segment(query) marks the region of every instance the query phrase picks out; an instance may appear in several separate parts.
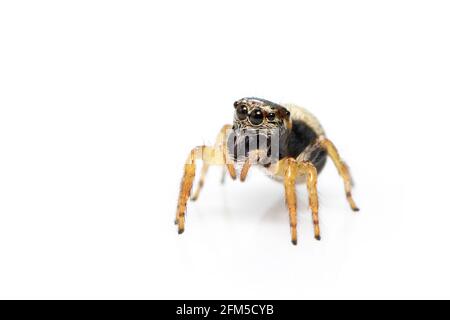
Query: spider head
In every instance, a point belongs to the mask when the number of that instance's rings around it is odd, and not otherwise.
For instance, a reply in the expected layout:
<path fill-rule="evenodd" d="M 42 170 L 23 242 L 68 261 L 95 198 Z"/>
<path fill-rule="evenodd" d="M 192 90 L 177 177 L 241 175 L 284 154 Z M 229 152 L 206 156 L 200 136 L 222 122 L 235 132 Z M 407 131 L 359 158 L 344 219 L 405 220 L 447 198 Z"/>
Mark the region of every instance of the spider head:
<path fill-rule="evenodd" d="M 230 139 L 228 143 L 228 150 L 234 160 L 240 162 L 245 161 L 251 153 L 258 153 L 258 160 L 266 160 L 279 156 L 279 151 L 286 147 L 287 135 L 292 125 L 289 111 L 281 105 L 262 99 L 256 98 L 243 98 L 234 103 L 235 112 L 234 117 L 232 141 Z"/>
<path fill-rule="evenodd" d="M 243 98 L 234 103 L 235 112 L 233 129 L 287 129 L 290 125 L 290 114 L 288 110 L 282 106 L 264 99 L 256 98 Z"/>

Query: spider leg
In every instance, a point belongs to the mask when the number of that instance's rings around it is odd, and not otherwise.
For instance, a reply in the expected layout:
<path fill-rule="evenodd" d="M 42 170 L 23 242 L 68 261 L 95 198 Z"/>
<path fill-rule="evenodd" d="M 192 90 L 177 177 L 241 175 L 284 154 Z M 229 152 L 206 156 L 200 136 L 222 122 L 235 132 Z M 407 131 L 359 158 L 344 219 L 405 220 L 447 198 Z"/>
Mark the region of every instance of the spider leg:
<path fill-rule="evenodd" d="M 204 179 L 206 175 L 209 165 L 219 165 L 226 166 L 232 178 L 235 179 L 236 175 L 235 169 L 231 161 L 229 161 L 225 143 L 226 139 L 226 131 L 232 126 L 226 125 L 222 129 L 214 147 L 204 146 L 200 146 L 192 149 L 185 163 L 184 174 L 181 183 L 175 222 L 178 226 L 178 233 L 183 233 L 185 225 L 185 214 L 187 201 L 191 192 L 194 180 L 195 179 L 196 167 L 195 160 L 203 160 L 203 165 L 204 165 L 200 179 L 199 186 L 199 190 L 195 191 L 194 200 L 198 195 L 204 183 Z"/>
<path fill-rule="evenodd" d="M 218 150 L 223 156 L 224 168 L 224 172 L 222 178 L 222 184 L 224 181 L 226 173 L 225 168 L 227 169 L 232 179 L 236 179 L 236 172 L 234 167 L 232 163 L 228 160 L 227 155 L 226 144 L 227 130 L 229 130 L 233 127 L 230 125 L 224 125 L 220 131 L 216 139 L 215 146 L 214 148 Z M 209 168 L 209 164 L 204 161 L 197 187 L 191 198 L 192 202 L 197 200 L 202 189 L 204 185 L 205 178 Z"/>
<path fill-rule="evenodd" d="M 244 163 L 241 170 L 240 177 L 241 182 L 245 182 L 248 172 L 251 166 L 257 162 L 259 158 L 259 152 L 261 151 L 256 150 L 249 153 L 248 157 Z"/>
<path fill-rule="evenodd" d="M 204 162 L 202 168 L 199 181 L 198 182 L 197 187 L 191 198 L 192 201 L 196 201 L 198 199 L 200 192 L 204 185 L 205 178 L 209 168 L 209 164 L 208 164 Z"/>
<path fill-rule="evenodd" d="M 317 190 L 317 170 L 315 166 L 310 162 L 305 162 L 301 161 L 303 162 L 298 162 L 299 169 L 301 173 L 306 175 L 306 180 L 307 188 L 309 196 L 309 205 L 311 209 L 314 227 L 314 233 L 315 239 L 319 240 L 321 239 L 320 232 L 319 219 L 318 210 L 319 206 Z"/>
<path fill-rule="evenodd" d="M 247 159 L 242 167 L 240 175 L 240 180 L 241 182 L 245 182 L 248 172 L 251 166 L 251 164 L 250 159 Z"/>
<path fill-rule="evenodd" d="M 353 199 L 351 190 L 352 186 L 352 179 L 347 165 L 341 158 L 336 148 L 333 143 L 329 139 L 323 138 L 320 142 L 321 144 L 326 150 L 328 154 L 334 163 L 337 169 L 339 174 L 344 181 L 344 186 L 347 200 L 350 206 L 353 211 L 359 211 L 359 209 L 356 205 Z"/>
<path fill-rule="evenodd" d="M 285 164 L 284 182 L 286 203 L 289 211 L 290 226 L 291 234 L 291 241 L 295 246 L 297 243 L 297 200 L 295 187 L 297 174 L 298 174 L 298 166 L 296 160 L 292 158 L 288 158 L 284 160 Z"/>
<path fill-rule="evenodd" d="M 281 161 L 281 167 L 284 172 L 284 176 L 285 196 L 287 205 L 289 212 L 291 235 L 291 241 L 295 246 L 297 243 L 297 199 L 295 187 L 298 175 L 305 175 L 309 197 L 309 204 L 312 212 L 314 227 L 314 235 L 317 240 L 321 240 L 320 233 L 318 210 L 319 205 L 318 201 L 317 186 L 317 170 L 311 162 L 305 161 L 298 161 L 293 158 L 288 158 Z"/>
<path fill-rule="evenodd" d="M 202 154 L 206 146 L 201 146 L 195 148 L 191 151 L 185 164 L 183 177 L 181 183 L 177 209 L 176 214 L 175 222 L 178 226 L 178 233 L 180 234 L 184 232 L 185 218 L 186 204 L 192 188 L 193 180 L 194 182 L 196 168 L 195 161 L 198 157 L 203 158 L 203 156 L 198 154 Z"/>

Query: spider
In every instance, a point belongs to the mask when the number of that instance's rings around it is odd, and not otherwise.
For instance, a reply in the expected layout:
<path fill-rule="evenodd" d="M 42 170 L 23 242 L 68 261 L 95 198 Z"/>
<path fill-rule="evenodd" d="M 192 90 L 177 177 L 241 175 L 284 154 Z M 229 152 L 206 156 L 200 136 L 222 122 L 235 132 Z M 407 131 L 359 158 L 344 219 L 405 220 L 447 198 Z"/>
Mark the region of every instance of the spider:
<path fill-rule="evenodd" d="M 291 242 L 297 245 L 297 203 L 295 185 L 301 183 L 306 183 L 309 197 L 309 205 L 312 212 L 315 239 L 321 240 L 318 211 L 317 177 L 325 165 L 328 155 L 332 160 L 343 180 L 347 201 L 353 211 L 359 211 L 352 197 L 352 180 L 347 165 L 342 160 L 335 146 L 326 136 L 322 127 L 316 118 L 308 110 L 292 104 L 277 104 L 264 99 L 256 98 L 242 98 L 234 103 L 235 112 L 233 125 L 226 125 L 221 129 L 214 146 L 198 146 L 191 151 L 185 164 L 183 177 L 181 183 L 175 222 L 178 227 L 178 234 L 183 233 L 185 228 L 185 215 L 187 202 L 191 193 L 196 171 L 195 160 L 203 160 L 203 167 L 201 171 L 198 186 L 190 199 L 196 201 L 203 186 L 206 174 L 210 165 L 221 165 L 223 169 L 223 182 L 227 172 L 234 181 L 239 173 L 240 180 L 244 182 L 251 166 L 257 166 L 263 169 L 269 177 L 284 183 L 285 198 L 289 214 Z"/>

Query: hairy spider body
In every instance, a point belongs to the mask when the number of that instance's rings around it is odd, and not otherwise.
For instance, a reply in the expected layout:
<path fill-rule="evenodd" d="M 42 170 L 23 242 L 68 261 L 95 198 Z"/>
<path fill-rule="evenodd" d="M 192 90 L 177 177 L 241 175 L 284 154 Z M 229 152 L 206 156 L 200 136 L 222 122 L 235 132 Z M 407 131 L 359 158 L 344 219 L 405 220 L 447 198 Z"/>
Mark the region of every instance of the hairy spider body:
<path fill-rule="evenodd" d="M 245 181 L 248 172 L 251 166 L 259 166 L 271 178 L 284 182 L 285 196 L 289 214 L 291 230 L 291 240 L 293 244 L 297 244 L 297 200 L 295 187 L 296 183 L 306 183 L 309 196 L 309 204 L 312 212 L 315 238 L 320 241 L 319 218 L 318 214 L 317 177 L 326 163 L 327 155 L 332 159 L 340 175 L 343 179 L 347 199 L 354 212 L 359 210 L 353 200 L 351 192 L 351 177 L 347 166 L 341 159 L 334 145 L 328 140 L 322 127 L 317 119 L 307 110 L 292 104 L 277 104 L 264 99 L 256 98 L 244 98 L 234 102 L 235 112 L 233 125 L 225 125 L 220 132 L 213 147 L 201 146 L 193 149 L 189 155 L 185 165 L 185 171 L 181 185 L 175 222 L 178 226 L 179 234 L 184 231 L 186 204 L 192 189 L 196 169 L 195 160 L 199 159 L 203 160 L 203 167 L 197 189 L 192 196 L 192 200 L 196 200 L 204 184 L 204 180 L 209 166 L 215 164 L 224 166 L 224 178 L 227 170 L 233 180 L 239 171 L 241 181 Z"/>
<path fill-rule="evenodd" d="M 311 162 L 316 168 L 318 174 L 321 172 L 325 165 L 327 157 L 326 150 L 318 143 L 318 139 L 325 136 L 325 132 L 316 117 L 315 117 L 307 110 L 293 104 L 282 104 L 290 113 L 290 117 L 292 121 L 292 127 L 285 142 L 285 147 L 280 149 L 285 151 L 279 154 L 279 159 L 290 158 L 294 158 L 303 161 Z M 277 171 L 278 166 L 275 164 L 268 166 L 263 166 L 264 170 L 269 176 L 278 180 L 284 180 L 284 173 Z M 299 175 L 296 180 L 303 183 L 305 179 L 303 175 Z"/>

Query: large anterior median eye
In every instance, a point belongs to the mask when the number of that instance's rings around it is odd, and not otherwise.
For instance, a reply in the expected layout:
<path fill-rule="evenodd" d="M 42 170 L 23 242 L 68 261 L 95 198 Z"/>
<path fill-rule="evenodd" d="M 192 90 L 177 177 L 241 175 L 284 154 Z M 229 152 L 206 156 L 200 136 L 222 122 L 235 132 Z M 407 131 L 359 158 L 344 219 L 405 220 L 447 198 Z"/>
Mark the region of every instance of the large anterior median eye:
<path fill-rule="evenodd" d="M 237 106 L 236 111 L 236 115 L 239 120 L 245 120 L 247 118 L 248 110 L 247 106 L 243 105 L 239 105 L 241 106 Z"/>
<path fill-rule="evenodd" d="M 256 108 L 250 113 L 249 118 L 250 122 L 254 125 L 260 125 L 263 121 L 264 117 L 263 113 L 260 109 Z"/>

